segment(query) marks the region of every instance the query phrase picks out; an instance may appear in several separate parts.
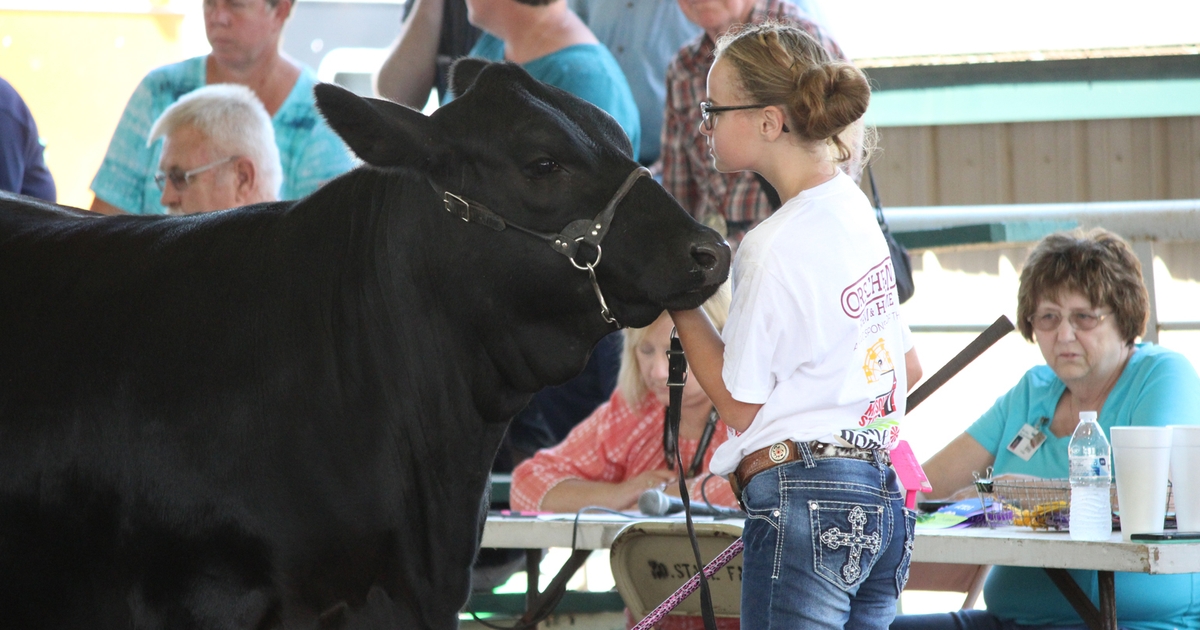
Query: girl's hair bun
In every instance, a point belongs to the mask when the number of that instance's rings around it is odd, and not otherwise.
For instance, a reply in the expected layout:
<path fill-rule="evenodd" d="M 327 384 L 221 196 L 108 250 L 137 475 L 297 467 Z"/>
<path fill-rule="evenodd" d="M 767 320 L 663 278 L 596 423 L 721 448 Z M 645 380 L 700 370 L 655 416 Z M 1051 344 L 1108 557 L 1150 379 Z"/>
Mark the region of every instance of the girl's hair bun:
<path fill-rule="evenodd" d="M 852 64 L 839 61 L 828 61 L 801 70 L 796 82 L 795 98 L 792 104 L 802 136 L 812 140 L 824 140 L 834 137 L 849 125 L 863 116 L 869 103 L 870 89 L 865 76 Z"/>

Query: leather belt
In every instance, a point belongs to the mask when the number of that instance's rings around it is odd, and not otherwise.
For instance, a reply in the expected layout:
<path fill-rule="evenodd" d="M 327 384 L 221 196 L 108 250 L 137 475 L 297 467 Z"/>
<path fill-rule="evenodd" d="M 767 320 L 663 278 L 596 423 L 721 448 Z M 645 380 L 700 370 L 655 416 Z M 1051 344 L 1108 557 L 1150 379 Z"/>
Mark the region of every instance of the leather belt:
<path fill-rule="evenodd" d="M 741 501 L 741 492 L 755 475 L 771 468 L 802 459 L 798 443 L 791 440 L 786 440 L 752 452 L 743 458 L 735 472 L 727 475 L 736 497 Z M 814 459 L 833 458 L 851 458 L 875 463 L 876 453 L 880 453 L 883 464 L 891 466 L 890 457 L 885 449 L 875 450 L 841 446 L 814 440 L 806 443 Z"/>

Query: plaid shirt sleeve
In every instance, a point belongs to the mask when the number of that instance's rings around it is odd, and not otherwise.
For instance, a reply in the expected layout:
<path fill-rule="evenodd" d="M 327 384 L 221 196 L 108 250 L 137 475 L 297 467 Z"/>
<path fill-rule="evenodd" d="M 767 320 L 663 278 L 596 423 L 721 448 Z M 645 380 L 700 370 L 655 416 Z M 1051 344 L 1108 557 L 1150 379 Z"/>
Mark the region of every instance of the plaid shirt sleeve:
<path fill-rule="evenodd" d="M 684 69 L 692 47 L 699 42 L 693 42 L 681 49 L 666 71 L 666 90 L 664 118 L 661 145 L 663 187 L 694 217 L 698 217 L 697 211 L 700 203 L 700 191 L 690 166 L 688 153 L 695 136 L 699 136 L 698 123 L 698 102 L 704 98 L 694 94 L 687 73 Z"/>

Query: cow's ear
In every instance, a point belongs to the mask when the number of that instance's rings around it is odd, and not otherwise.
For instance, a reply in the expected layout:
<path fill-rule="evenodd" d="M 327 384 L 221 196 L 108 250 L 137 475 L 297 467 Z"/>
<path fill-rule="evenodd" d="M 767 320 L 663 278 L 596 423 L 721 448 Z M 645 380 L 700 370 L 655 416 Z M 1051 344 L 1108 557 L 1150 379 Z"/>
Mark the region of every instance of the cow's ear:
<path fill-rule="evenodd" d="M 491 62 L 483 59 L 467 57 L 458 60 L 451 66 L 449 80 L 451 91 L 455 97 L 461 96 L 476 80 L 481 71 Z"/>
<path fill-rule="evenodd" d="M 361 97 L 339 86 L 328 83 L 318 83 L 314 89 L 318 109 L 330 126 L 360 159 L 371 165 L 382 167 L 403 167 L 420 168 L 428 164 L 434 152 L 430 120 L 420 112 L 390 101 Z"/>

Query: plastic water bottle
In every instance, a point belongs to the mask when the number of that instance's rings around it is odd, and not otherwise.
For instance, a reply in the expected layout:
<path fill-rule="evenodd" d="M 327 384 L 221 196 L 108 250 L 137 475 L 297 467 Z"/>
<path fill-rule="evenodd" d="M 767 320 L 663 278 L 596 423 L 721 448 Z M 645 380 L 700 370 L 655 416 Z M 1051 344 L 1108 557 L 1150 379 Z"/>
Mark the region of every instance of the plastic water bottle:
<path fill-rule="evenodd" d="M 1079 424 L 1074 431 L 1069 443 L 1070 479 L 1071 492 L 1070 497 L 1069 532 L 1072 540 L 1096 541 L 1108 539 L 1112 531 L 1112 520 L 1110 490 L 1111 476 L 1111 448 L 1103 430 L 1097 422 L 1097 411 L 1081 411 Z"/>

